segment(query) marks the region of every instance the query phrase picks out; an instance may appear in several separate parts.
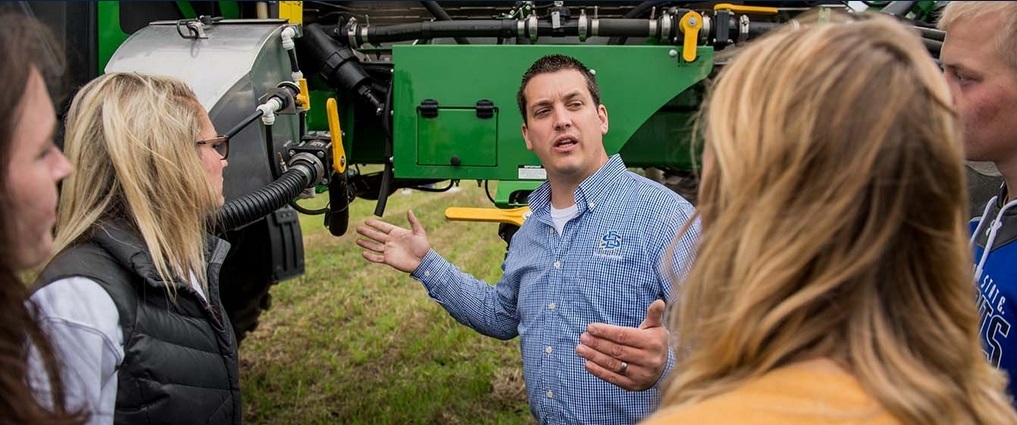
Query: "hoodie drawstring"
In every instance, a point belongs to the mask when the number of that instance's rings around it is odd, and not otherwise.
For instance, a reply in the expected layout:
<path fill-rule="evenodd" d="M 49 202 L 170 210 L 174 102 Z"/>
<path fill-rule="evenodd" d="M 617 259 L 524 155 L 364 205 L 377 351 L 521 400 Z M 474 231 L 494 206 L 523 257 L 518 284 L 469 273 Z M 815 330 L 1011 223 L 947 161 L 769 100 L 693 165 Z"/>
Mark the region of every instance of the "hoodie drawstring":
<path fill-rule="evenodd" d="M 994 242 L 999 230 L 1002 226 L 1002 220 L 1007 210 L 1017 206 L 1017 199 L 1004 205 L 996 215 L 991 224 L 988 231 L 988 237 L 980 259 L 974 273 L 975 283 L 979 282 L 982 276 L 984 266 L 987 260 Z M 990 208 L 996 201 L 997 197 L 993 197 L 988 203 L 980 221 L 972 238 L 972 246 L 982 230 L 986 221 L 986 216 Z"/>

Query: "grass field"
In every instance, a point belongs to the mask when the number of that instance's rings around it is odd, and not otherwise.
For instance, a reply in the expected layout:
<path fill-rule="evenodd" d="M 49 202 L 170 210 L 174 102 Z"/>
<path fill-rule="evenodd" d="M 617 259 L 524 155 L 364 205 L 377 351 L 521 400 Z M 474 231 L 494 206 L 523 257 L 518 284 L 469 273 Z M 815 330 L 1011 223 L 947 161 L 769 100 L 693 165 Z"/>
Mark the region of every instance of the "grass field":
<path fill-rule="evenodd" d="M 307 272 L 301 277 L 281 283 L 273 289 L 273 307 L 262 315 L 260 327 L 249 335 L 240 348 L 241 376 L 246 424 L 525 424 L 534 423 L 528 411 L 517 340 L 501 341 L 486 337 L 456 322 L 439 305 L 430 300 L 422 286 L 407 275 L 363 260 L 355 240 L 355 227 L 373 213 L 374 201 L 356 200 L 351 206 L 350 230 L 343 237 L 332 237 L 322 225 L 321 216 L 301 216 Z M 440 193 L 398 192 L 389 198 L 385 219 L 406 227 L 405 212 L 411 208 L 426 228 L 433 247 L 462 269 L 490 282 L 498 280 L 506 245 L 496 236 L 497 224 L 447 222 L 442 213 L 447 206 L 491 206 L 484 193 L 474 182 L 464 182 L 461 190 Z M 304 202 L 310 207 L 322 201 L 316 199 Z"/>

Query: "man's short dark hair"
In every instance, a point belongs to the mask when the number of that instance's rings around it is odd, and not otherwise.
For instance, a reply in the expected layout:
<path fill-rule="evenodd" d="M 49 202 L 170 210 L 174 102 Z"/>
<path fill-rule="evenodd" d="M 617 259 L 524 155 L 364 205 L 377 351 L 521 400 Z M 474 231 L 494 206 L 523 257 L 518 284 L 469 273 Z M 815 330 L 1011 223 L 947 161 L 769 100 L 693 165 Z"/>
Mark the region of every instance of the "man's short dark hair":
<path fill-rule="evenodd" d="M 523 75 L 520 87 L 517 93 L 517 101 L 519 109 L 525 123 L 527 123 L 526 100 L 524 91 L 529 81 L 535 76 L 546 73 L 551 73 L 563 70 L 574 70 L 579 72 L 585 77 L 588 90 L 592 98 L 594 105 L 600 106 L 600 92 L 594 74 L 583 63 L 572 57 L 560 54 L 552 54 L 540 58 L 530 66 L 528 70 Z"/>

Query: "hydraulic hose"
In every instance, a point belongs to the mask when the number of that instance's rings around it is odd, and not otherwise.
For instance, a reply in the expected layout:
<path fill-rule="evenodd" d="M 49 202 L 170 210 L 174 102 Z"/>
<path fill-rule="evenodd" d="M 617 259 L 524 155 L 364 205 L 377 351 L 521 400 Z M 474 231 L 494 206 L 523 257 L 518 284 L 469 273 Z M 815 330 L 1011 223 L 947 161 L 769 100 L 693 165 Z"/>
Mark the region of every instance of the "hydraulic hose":
<path fill-rule="evenodd" d="M 257 119 L 263 115 L 263 111 L 257 110 L 249 116 L 245 118 L 239 123 L 225 133 L 224 135 L 229 138 L 232 138 L 241 131 Z"/>
<path fill-rule="evenodd" d="M 303 163 L 297 163 L 274 181 L 264 187 L 227 203 L 217 213 L 214 220 L 214 226 L 222 231 L 230 231 L 251 223 L 286 205 L 305 188 L 312 181 L 314 172 L 312 168 Z"/>
<path fill-rule="evenodd" d="M 439 4 L 435 1 L 421 1 L 421 3 L 433 16 L 439 20 L 444 21 L 452 21 L 452 19 Z M 470 44 L 466 38 L 462 37 L 454 37 L 456 42 L 461 45 L 466 45 Z"/>
<path fill-rule="evenodd" d="M 516 20 L 464 20 L 462 21 L 446 21 L 422 22 L 383 26 L 379 27 L 373 26 L 367 27 L 367 40 L 360 40 L 358 34 L 358 44 L 367 41 L 375 44 L 385 42 L 437 38 L 454 38 L 458 36 L 477 37 L 497 37 L 510 38 L 518 35 L 518 25 Z"/>
<path fill-rule="evenodd" d="M 326 34 L 320 25 L 316 23 L 311 23 L 304 27 L 304 36 L 298 40 L 302 51 L 310 61 L 309 71 L 320 73 L 332 87 L 339 88 L 357 94 L 361 100 L 368 104 L 380 115 L 383 109 L 382 101 L 371 89 L 371 79 L 350 47 L 341 44 Z"/>
<path fill-rule="evenodd" d="M 622 18 L 637 18 L 643 15 L 648 10 L 657 5 L 664 6 L 667 2 L 651 1 L 644 1 L 626 13 Z M 625 44 L 627 37 L 611 37 L 607 44 L 612 45 L 618 45 Z"/>
<path fill-rule="evenodd" d="M 393 134 L 391 110 L 393 87 L 393 82 L 390 82 L 383 114 L 381 118 L 384 132 L 386 136 L 385 153 L 385 163 L 377 202 L 374 214 L 379 217 L 382 217 L 387 204 L 387 199 L 391 190 L 392 182 L 394 176 L 392 156 L 393 154 Z"/>

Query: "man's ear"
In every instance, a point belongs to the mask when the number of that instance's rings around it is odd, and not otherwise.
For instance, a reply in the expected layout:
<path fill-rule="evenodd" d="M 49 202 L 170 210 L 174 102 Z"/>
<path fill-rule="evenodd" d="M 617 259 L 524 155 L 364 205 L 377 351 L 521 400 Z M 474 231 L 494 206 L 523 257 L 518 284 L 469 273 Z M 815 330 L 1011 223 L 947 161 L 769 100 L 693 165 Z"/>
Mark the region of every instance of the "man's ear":
<path fill-rule="evenodd" d="M 528 136 L 528 128 L 526 124 L 525 123 L 521 125 L 521 129 L 524 140 L 527 150 L 533 151 L 533 147 L 531 142 Z"/>
<path fill-rule="evenodd" d="M 602 135 L 607 134 L 609 127 L 608 116 L 606 108 L 602 103 L 598 108 L 598 117 L 601 122 L 601 129 Z"/>

